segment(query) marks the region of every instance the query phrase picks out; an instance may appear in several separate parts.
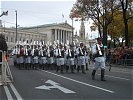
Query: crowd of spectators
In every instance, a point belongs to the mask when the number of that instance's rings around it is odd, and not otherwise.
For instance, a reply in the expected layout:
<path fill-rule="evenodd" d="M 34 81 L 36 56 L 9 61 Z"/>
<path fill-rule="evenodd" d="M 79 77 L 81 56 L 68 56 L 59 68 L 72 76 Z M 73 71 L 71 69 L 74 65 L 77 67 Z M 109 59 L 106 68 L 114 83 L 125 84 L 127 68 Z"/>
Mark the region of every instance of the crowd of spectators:
<path fill-rule="evenodd" d="M 107 49 L 106 56 L 107 61 L 114 64 L 121 64 L 125 62 L 123 61 L 129 62 L 133 64 L 133 47 L 129 47 L 125 46 L 123 47 L 119 47 L 115 48 Z"/>

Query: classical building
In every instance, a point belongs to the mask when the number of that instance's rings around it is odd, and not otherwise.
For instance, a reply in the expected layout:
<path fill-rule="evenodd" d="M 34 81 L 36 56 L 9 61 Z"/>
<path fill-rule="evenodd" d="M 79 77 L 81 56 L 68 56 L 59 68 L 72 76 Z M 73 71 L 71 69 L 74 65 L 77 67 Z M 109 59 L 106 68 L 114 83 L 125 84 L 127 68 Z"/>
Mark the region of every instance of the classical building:
<path fill-rule="evenodd" d="M 68 40 L 71 44 L 72 40 L 72 26 L 70 25 L 66 22 L 64 23 L 60 23 L 56 24 L 58 23 L 53 24 L 49 24 L 43 25 L 32 27 L 23 28 L 22 30 L 30 32 L 34 32 L 39 34 L 42 33 L 40 34 L 45 34 L 47 38 L 45 38 L 45 42 L 48 41 L 53 43 L 55 41 L 56 43 L 58 39 L 59 43 L 66 43 L 67 41 Z"/>
<path fill-rule="evenodd" d="M 72 44 L 72 39 L 76 44 L 80 44 L 78 43 L 83 42 L 89 49 L 91 46 L 95 41 L 88 40 L 87 36 L 84 34 L 86 33 L 85 30 L 85 26 L 83 21 L 81 21 L 81 24 L 79 32 L 79 37 L 76 32 L 74 36 L 73 35 L 72 37 L 72 32 L 74 28 L 66 22 L 62 23 L 58 23 L 50 24 L 41 25 L 30 27 L 25 27 L 17 28 L 17 32 L 16 33 L 16 28 L 6 28 L 1 25 L 3 24 L 0 24 L 1 28 L 0 26 L 0 35 L 1 33 L 5 35 L 5 38 L 7 42 L 9 49 L 15 46 L 17 41 L 20 41 L 22 44 L 24 41 L 28 41 L 28 43 L 30 43 L 34 41 L 39 41 L 37 42 L 44 41 L 46 43 L 48 41 L 52 43 L 55 41 L 55 42 L 59 41 L 59 43 L 67 43 L 68 40 L 70 44 L 71 42 Z M 73 39 L 71 38 L 73 37 Z"/>
<path fill-rule="evenodd" d="M 1 26 L 0 29 L 0 33 L 4 34 L 5 36 L 5 38 L 7 42 L 9 49 L 14 46 L 15 46 L 16 42 L 18 41 L 25 42 L 23 41 L 28 41 L 28 43 L 31 43 L 33 41 L 44 41 L 46 43 L 48 41 L 53 43 L 55 41 L 56 43 L 58 39 L 59 43 L 66 43 L 68 40 L 71 44 L 72 42 L 72 26 L 70 25 L 66 22 L 64 23 L 60 23 L 48 24 L 42 25 L 31 27 L 25 27 L 17 28 L 17 33 L 15 28 L 6 28 Z"/>

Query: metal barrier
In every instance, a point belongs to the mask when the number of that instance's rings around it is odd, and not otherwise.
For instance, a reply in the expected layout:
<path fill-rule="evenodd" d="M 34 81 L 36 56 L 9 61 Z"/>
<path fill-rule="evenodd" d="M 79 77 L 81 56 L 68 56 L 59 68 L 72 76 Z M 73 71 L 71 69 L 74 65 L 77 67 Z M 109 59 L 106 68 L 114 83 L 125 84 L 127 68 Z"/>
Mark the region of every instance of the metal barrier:
<path fill-rule="evenodd" d="M 110 71 L 112 66 L 119 66 L 120 68 L 120 66 L 124 68 L 128 67 L 129 68 L 133 68 L 133 59 L 119 59 L 117 63 L 114 63 L 112 58 L 111 60 L 110 58 L 110 61 L 106 62 L 106 65 L 109 66 L 109 71 Z"/>
<path fill-rule="evenodd" d="M 8 62 L 6 58 L 6 52 L 4 52 L 0 50 L 0 56 L 1 54 L 0 58 L 1 56 L 0 67 L 0 85 L 7 85 L 7 83 L 12 82 L 13 82 L 13 78 L 10 70 Z"/>
<path fill-rule="evenodd" d="M 133 66 L 133 59 L 119 59 L 119 64 L 125 66 Z"/>

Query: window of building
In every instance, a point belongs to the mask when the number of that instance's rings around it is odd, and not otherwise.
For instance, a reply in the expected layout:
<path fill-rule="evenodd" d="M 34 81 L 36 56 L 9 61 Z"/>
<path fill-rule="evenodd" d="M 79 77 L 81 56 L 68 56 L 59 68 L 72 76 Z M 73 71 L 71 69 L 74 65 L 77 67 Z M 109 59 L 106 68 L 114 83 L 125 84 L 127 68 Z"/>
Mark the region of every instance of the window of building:
<path fill-rule="evenodd" d="M 11 42 L 13 42 L 13 37 L 11 37 Z"/>
<path fill-rule="evenodd" d="M 5 38 L 8 43 L 8 36 L 5 37 L 7 38 Z"/>
<path fill-rule="evenodd" d="M 59 40 L 58 35 L 59 35 L 58 28 L 57 30 L 57 40 Z"/>

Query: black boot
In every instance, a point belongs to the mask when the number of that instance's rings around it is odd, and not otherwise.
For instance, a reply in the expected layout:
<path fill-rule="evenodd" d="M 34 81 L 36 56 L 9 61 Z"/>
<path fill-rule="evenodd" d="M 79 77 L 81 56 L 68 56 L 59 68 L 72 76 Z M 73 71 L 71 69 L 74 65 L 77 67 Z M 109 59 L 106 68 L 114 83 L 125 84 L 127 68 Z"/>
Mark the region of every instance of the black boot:
<path fill-rule="evenodd" d="M 42 64 L 42 70 L 45 70 L 46 66 L 46 64 Z"/>
<path fill-rule="evenodd" d="M 85 70 L 84 65 L 81 65 L 81 69 L 83 74 L 85 74 Z"/>
<path fill-rule="evenodd" d="M 53 70 L 53 64 L 50 64 L 50 69 Z"/>
<path fill-rule="evenodd" d="M 77 72 L 79 72 L 80 68 L 80 66 L 77 66 Z"/>
<path fill-rule="evenodd" d="M 59 68 L 58 64 L 56 67 L 56 72 L 58 72 Z"/>
<path fill-rule="evenodd" d="M 66 65 L 65 68 L 66 66 L 66 72 L 68 72 L 69 68 L 70 67 Z"/>
<path fill-rule="evenodd" d="M 93 79 L 94 81 L 95 77 L 96 70 L 93 70 L 92 75 L 92 81 Z"/>
<path fill-rule="evenodd" d="M 104 76 L 105 74 L 105 69 L 101 69 L 101 81 L 106 81 Z"/>
<path fill-rule="evenodd" d="M 38 64 L 36 62 L 35 66 L 35 70 L 39 69 L 38 68 Z"/>
<path fill-rule="evenodd" d="M 31 67 L 31 63 L 30 62 L 28 68 L 30 71 Z"/>
<path fill-rule="evenodd" d="M 71 73 L 74 73 L 74 65 L 70 66 L 71 68 Z"/>
<path fill-rule="evenodd" d="M 64 68 L 63 67 L 65 66 L 61 65 L 61 73 L 65 73 L 63 71 Z"/>
<path fill-rule="evenodd" d="M 28 63 L 25 64 L 25 69 L 28 69 Z"/>
<path fill-rule="evenodd" d="M 86 70 L 90 70 L 88 68 L 88 63 L 86 63 Z"/>
<path fill-rule="evenodd" d="M 19 69 L 21 69 L 21 64 L 18 64 Z"/>

